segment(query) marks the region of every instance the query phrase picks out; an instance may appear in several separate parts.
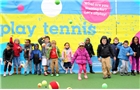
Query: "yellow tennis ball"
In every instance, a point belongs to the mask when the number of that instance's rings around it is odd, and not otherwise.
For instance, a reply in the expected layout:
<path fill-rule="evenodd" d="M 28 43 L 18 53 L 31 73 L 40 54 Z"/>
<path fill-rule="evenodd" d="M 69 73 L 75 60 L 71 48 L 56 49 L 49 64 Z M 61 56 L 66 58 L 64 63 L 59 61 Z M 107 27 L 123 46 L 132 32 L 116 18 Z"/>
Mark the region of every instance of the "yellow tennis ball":
<path fill-rule="evenodd" d="M 45 80 L 42 81 L 42 86 L 47 86 L 47 81 Z"/>
<path fill-rule="evenodd" d="M 42 87 L 42 84 L 40 83 L 38 83 L 38 88 Z"/>
<path fill-rule="evenodd" d="M 73 89 L 70 87 L 66 88 L 69 89 Z"/>

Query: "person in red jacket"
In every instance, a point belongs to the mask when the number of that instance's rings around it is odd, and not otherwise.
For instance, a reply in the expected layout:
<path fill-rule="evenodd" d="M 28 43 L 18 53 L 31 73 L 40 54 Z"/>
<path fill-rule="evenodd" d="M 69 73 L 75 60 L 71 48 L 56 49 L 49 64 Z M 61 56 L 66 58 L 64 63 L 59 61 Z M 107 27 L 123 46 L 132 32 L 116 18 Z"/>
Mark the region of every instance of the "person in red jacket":
<path fill-rule="evenodd" d="M 10 43 L 13 44 L 14 57 L 13 58 L 14 70 L 14 74 L 16 74 L 16 70 L 18 66 L 18 74 L 22 74 L 21 73 L 20 70 L 21 72 L 20 59 L 20 54 L 22 51 L 22 46 L 21 48 L 19 39 L 15 39 L 14 42 L 12 36 L 13 38 L 12 34 L 10 38 Z"/>

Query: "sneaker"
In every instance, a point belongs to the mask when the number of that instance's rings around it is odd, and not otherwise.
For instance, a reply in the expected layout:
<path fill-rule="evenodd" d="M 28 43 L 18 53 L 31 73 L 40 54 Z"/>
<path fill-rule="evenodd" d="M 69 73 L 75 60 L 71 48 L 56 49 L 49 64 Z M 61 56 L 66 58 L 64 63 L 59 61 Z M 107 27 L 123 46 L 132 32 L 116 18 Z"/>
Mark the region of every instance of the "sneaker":
<path fill-rule="evenodd" d="M 37 73 L 37 71 L 35 71 L 34 74 L 35 76 Z"/>
<path fill-rule="evenodd" d="M 51 74 L 52 78 L 54 75 L 55 74 Z"/>
<path fill-rule="evenodd" d="M 84 78 L 87 79 L 88 78 L 87 74 L 84 74 Z"/>
<path fill-rule="evenodd" d="M 12 73 L 8 72 L 8 75 L 11 76 L 11 74 Z"/>
<path fill-rule="evenodd" d="M 71 69 L 70 71 L 71 75 L 73 73 Z"/>
<path fill-rule="evenodd" d="M 117 71 L 114 71 L 114 74 L 117 74 Z"/>
<path fill-rule="evenodd" d="M 59 75 L 60 74 L 56 74 L 57 78 Z"/>
<path fill-rule="evenodd" d="M 39 71 L 38 75 L 41 75 L 41 71 Z"/>
<path fill-rule="evenodd" d="M 26 70 L 24 74 L 26 77 L 27 73 Z"/>
<path fill-rule="evenodd" d="M 29 73 L 30 74 L 32 74 L 31 70 Z"/>
<path fill-rule="evenodd" d="M 111 78 L 111 75 L 108 75 L 108 78 Z"/>
<path fill-rule="evenodd" d="M 130 76 L 130 74 L 129 73 L 125 73 L 125 75 Z"/>
<path fill-rule="evenodd" d="M 3 76 L 5 77 L 6 76 L 6 72 L 4 72 Z"/>
<path fill-rule="evenodd" d="M 67 74 L 69 72 L 67 71 L 64 73 Z"/>
<path fill-rule="evenodd" d="M 50 72 L 47 72 L 47 74 L 50 74 Z"/>
<path fill-rule="evenodd" d="M 122 72 L 119 73 L 121 74 L 119 75 L 124 76 L 124 73 Z"/>
<path fill-rule="evenodd" d="M 137 74 L 139 74 L 139 71 L 137 71 Z"/>
<path fill-rule="evenodd" d="M 95 74 L 95 72 L 94 71 L 90 71 L 90 73 Z"/>
<path fill-rule="evenodd" d="M 107 79 L 107 77 L 103 77 L 103 79 Z"/>
<path fill-rule="evenodd" d="M 81 75 L 82 74 L 78 74 L 78 80 L 82 80 Z"/>

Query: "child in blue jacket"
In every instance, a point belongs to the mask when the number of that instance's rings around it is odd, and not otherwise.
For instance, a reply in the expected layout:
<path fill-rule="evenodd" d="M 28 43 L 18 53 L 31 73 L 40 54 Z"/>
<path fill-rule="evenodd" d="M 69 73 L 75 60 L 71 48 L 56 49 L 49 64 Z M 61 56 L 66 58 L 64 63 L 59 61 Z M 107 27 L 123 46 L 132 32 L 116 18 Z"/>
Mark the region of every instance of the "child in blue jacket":
<path fill-rule="evenodd" d="M 35 71 L 34 74 L 36 75 L 38 71 L 38 75 L 41 75 L 41 61 L 42 55 L 40 49 L 39 51 L 39 46 L 40 45 L 36 44 L 34 45 L 34 49 L 31 53 L 31 59 L 33 59 L 34 67 Z"/>
<path fill-rule="evenodd" d="M 131 47 L 128 46 L 129 43 L 126 39 L 123 44 L 121 43 L 118 44 L 117 47 L 120 51 L 119 52 L 118 58 L 119 58 L 121 62 L 120 73 L 121 76 L 126 75 L 128 75 L 129 77 L 128 70 L 129 56 L 132 56 L 134 53 Z"/>

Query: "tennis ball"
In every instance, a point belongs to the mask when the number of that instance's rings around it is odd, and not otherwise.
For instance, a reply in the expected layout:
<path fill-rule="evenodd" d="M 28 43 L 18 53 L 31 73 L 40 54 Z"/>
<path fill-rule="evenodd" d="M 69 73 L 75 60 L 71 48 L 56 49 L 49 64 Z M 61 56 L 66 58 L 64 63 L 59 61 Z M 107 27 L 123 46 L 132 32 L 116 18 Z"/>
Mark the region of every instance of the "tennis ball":
<path fill-rule="evenodd" d="M 72 24 L 72 20 L 69 20 L 69 23 Z"/>
<path fill-rule="evenodd" d="M 50 89 L 59 89 L 59 87 L 60 87 L 58 82 L 54 81 L 52 81 L 51 83 L 50 81 L 49 88 Z"/>
<path fill-rule="evenodd" d="M 102 88 L 107 88 L 109 86 L 105 83 L 103 83 L 102 86 Z"/>
<path fill-rule="evenodd" d="M 24 66 L 24 64 L 19 65 L 21 66 L 22 69 Z"/>
<path fill-rule="evenodd" d="M 66 88 L 69 89 L 73 89 L 70 87 Z"/>
<path fill-rule="evenodd" d="M 44 44 L 43 42 L 42 47 L 45 47 L 45 43 Z"/>
<path fill-rule="evenodd" d="M 55 0 L 55 4 L 58 5 L 60 4 L 60 0 Z"/>
<path fill-rule="evenodd" d="M 47 86 L 47 81 L 45 80 L 42 81 L 42 86 Z"/>
<path fill-rule="evenodd" d="M 38 83 L 38 88 L 42 87 L 42 84 L 40 83 Z"/>

